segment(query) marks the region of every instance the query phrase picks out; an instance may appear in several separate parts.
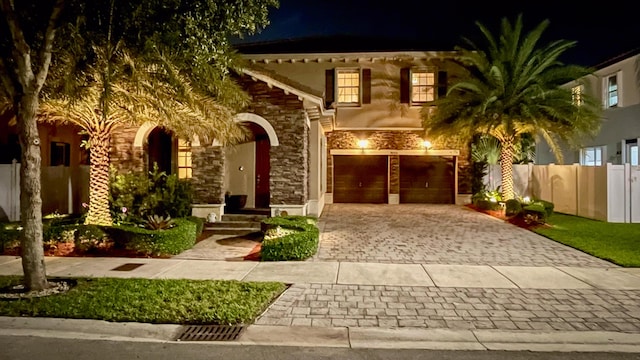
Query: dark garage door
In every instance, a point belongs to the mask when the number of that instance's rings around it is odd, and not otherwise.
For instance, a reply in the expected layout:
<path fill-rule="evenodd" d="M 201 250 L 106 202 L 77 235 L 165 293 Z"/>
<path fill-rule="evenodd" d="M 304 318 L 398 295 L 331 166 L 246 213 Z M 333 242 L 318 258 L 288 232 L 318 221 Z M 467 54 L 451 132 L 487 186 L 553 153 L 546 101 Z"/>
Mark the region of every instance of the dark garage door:
<path fill-rule="evenodd" d="M 400 156 L 400 203 L 437 203 L 450 204 L 454 203 L 454 163 L 452 159 L 436 156 Z"/>
<path fill-rule="evenodd" d="M 387 203 L 387 181 L 388 175 L 387 156 L 361 155 L 352 156 L 342 155 L 337 155 L 333 157 L 334 172 L 334 197 L 333 201 L 336 203 Z"/>

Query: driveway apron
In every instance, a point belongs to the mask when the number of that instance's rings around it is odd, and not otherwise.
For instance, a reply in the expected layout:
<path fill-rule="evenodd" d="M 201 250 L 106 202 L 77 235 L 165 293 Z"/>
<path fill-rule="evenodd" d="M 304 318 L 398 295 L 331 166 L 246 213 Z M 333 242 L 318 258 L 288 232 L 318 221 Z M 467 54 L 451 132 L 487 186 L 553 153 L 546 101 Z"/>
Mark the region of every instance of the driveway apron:
<path fill-rule="evenodd" d="M 448 205 L 414 204 L 389 205 L 383 204 L 330 204 L 325 207 L 319 222 L 321 232 L 319 252 L 311 261 L 331 261 L 408 264 L 446 264 L 512 266 L 552 266 L 611 267 L 615 265 L 485 214 L 477 212 L 464 206 Z"/>

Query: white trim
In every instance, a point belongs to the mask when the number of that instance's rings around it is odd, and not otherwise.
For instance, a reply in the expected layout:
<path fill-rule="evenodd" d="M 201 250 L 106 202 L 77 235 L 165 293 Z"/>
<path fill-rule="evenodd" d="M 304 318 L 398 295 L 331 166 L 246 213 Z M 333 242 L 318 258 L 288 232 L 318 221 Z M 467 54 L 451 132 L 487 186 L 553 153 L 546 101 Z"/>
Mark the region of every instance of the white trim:
<path fill-rule="evenodd" d="M 290 215 L 297 215 L 306 216 L 307 214 L 308 203 L 302 205 L 289 205 L 285 204 L 275 205 L 270 205 L 271 213 L 271 217 L 279 216 L 281 211 L 286 211 Z"/>
<path fill-rule="evenodd" d="M 137 131 L 134 139 L 133 146 L 136 147 L 142 147 L 152 130 L 156 128 L 157 124 L 150 122 L 146 122 L 140 126 Z"/>
<path fill-rule="evenodd" d="M 258 115 L 250 113 L 238 113 L 234 119 L 234 121 L 238 123 L 243 122 L 250 122 L 255 123 L 261 126 L 266 132 L 269 138 L 271 146 L 279 146 L 279 141 L 276 133 L 274 129 L 270 123 L 262 117 Z"/>
<path fill-rule="evenodd" d="M 224 214 L 224 210 L 226 203 L 221 204 L 192 204 L 192 216 L 203 218 L 207 218 L 210 213 L 215 213 L 219 221 Z"/>
<path fill-rule="evenodd" d="M 146 122 L 141 125 L 138 129 L 134 138 L 133 147 L 142 147 L 147 139 L 149 135 L 158 125 L 154 123 L 150 122 Z M 194 135 L 193 139 L 191 141 L 191 146 L 194 147 L 201 146 L 201 144 L 198 136 Z"/>
<path fill-rule="evenodd" d="M 304 100 L 307 100 L 317 106 L 320 110 L 322 116 L 332 116 L 336 112 L 332 109 L 328 110 L 325 109 L 324 100 L 323 98 L 304 92 L 296 88 L 276 80 L 268 76 L 247 68 L 240 70 L 245 74 L 253 78 L 261 81 L 266 83 L 270 86 L 274 86 L 286 92 L 296 95 Z"/>
<path fill-rule="evenodd" d="M 308 204 L 307 213 L 309 215 L 319 217 L 321 216 L 325 203 L 325 197 L 321 196 L 319 200 L 309 200 Z"/>
<path fill-rule="evenodd" d="M 331 149 L 330 152 L 331 155 L 414 155 L 418 156 L 422 155 L 437 156 L 459 156 L 460 152 L 459 150 L 382 150 L 360 149 Z"/>

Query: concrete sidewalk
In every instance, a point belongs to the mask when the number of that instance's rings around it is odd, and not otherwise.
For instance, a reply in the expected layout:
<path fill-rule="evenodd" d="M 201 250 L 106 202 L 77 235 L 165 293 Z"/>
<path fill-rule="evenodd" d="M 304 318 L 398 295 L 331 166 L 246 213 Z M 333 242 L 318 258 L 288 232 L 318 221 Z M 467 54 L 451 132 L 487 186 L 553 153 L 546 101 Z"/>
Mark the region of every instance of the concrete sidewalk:
<path fill-rule="evenodd" d="M 277 281 L 293 284 L 331 284 L 354 285 L 407 286 L 466 288 L 535 289 L 587 289 L 640 290 L 640 268 L 622 268 L 618 267 L 604 268 L 567 267 L 563 266 L 553 267 L 466 265 L 358 263 L 350 262 L 260 262 L 240 261 L 236 262 L 203 260 L 97 257 L 45 257 L 47 275 L 55 277 L 117 277 L 213 279 L 253 281 Z M 0 275 L 22 275 L 21 258 L 13 256 L 0 256 Z M 136 264 L 141 266 L 129 271 L 120 271 L 115 269 L 124 264 Z"/>

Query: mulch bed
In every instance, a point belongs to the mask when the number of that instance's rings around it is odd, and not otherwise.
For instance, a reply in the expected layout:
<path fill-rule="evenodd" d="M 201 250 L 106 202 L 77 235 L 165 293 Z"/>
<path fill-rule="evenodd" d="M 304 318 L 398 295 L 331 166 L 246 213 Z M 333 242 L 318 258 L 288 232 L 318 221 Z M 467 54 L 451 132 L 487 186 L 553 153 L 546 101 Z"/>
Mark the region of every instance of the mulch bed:
<path fill-rule="evenodd" d="M 509 217 L 505 215 L 504 211 L 500 210 L 493 210 L 481 209 L 476 206 L 471 204 L 464 205 L 473 210 L 484 213 L 496 218 L 503 220 L 520 227 L 529 230 L 546 225 L 536 224 L 529 224 L 524 221 L 521 217 Z"/>
<path fill-rule="evenodd" d="M 54 245 L 45 246 L 44 253 L 45 256 L 60 257 L 117 257 L 140 258 L 170 258 L 170 256 L 153 256 L 140 254 L 134 251 L 127 250 L 114 247 L 112 243 L 107 243 L 97 248 L 95 248 L 89 251 L 81 251 L 75 248 L 75 244 L 71 242 L 66 243 L 62 242 Z M 21 256 L 21 250 L 19 246 L 7 248 L 0 252 L 0 255 Z M 204 231 L 196 240 L 197 243 L 211 236 L 213 232 L 209 231 Z"/>

